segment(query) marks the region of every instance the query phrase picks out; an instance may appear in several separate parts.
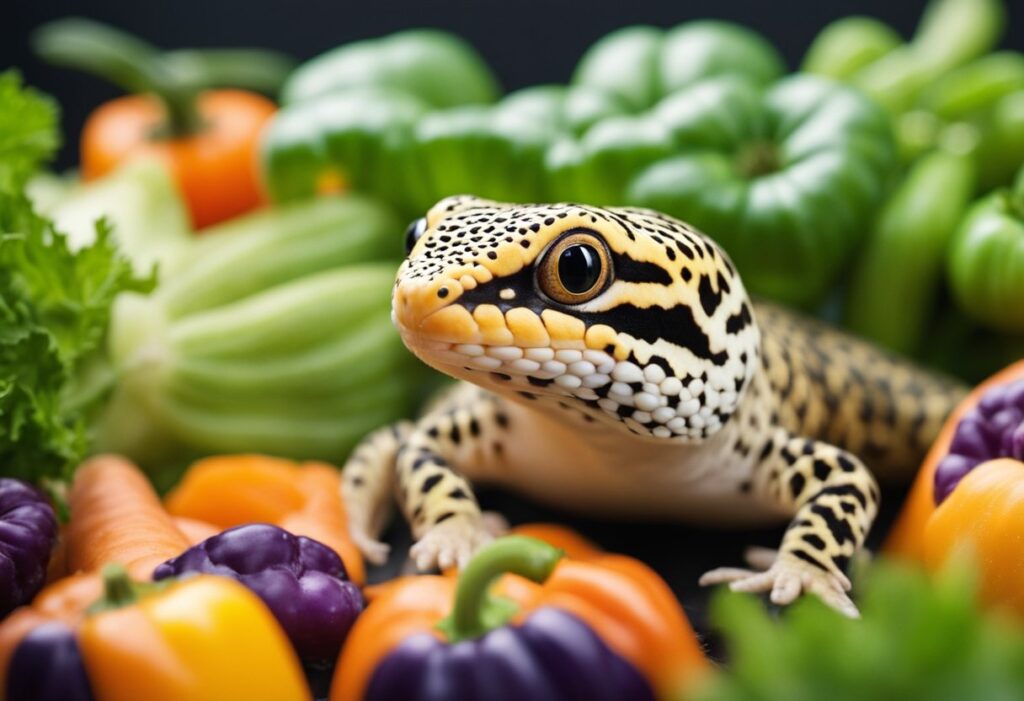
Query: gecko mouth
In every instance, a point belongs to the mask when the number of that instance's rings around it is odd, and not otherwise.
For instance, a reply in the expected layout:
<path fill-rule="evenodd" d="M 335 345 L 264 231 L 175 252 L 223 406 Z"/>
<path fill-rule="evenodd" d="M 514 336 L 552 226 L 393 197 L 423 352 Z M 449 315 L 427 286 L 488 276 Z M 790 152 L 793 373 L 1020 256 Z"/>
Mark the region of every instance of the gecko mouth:
<path fill-rule="evenodd" d="M 523 344 L 507 325 L 486 325 L 487 312 L 483 313 L 484 325 L 470 324 L 468 311 L 458 305 L 441 309 L 421 319 L 413 329 L 403 323 L 402 315 L 396 315 L 396 324 L 407 347 L 423 361 L 446 374 L 469 381 L 508 396 L 527 400 L 552 399 L 558 408 L 622 427 L 637 435 L 685 441 L 702 440 L 719 428 L 722 420 L 701 401 L 711 389 L 702 378 L 690 378 L 685 382 L 654 361 L 641 365 L 632 356 L 622 357 L 611 344 L 606 348 L 593 348 L 594 338 L 580 321 L 576 334 L 557 326 L 558 318 L 545 319 L 552 331 L 542 345 L 536 337 Z M 446 310 L 455 308 L 462 310 L 453 314 Z M 430 319 L 440 316 L 442 324 Z"/>

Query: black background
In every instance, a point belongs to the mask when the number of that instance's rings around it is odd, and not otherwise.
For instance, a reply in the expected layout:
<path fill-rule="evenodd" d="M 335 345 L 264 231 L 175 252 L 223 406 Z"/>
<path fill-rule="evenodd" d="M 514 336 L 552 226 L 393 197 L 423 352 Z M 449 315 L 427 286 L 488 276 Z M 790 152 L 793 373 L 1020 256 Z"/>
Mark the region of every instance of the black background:
<path fill-rule="evenodd" d="M 69 140 L 60 157 L 61 167 L 75 163 L 76 136 L 89 110 L 119 92 L 95 78 L 45 66 L 31 56 L 27 37 L 32 28 L 49 19 L 76 14 L 110 22 L 169 49 L 191 46 L 266 46 L 286 51 L 303 60 L 341 43 L 412 27 L 431 26 L 453 31 L 467 38 L 489 61 L 508 90 L 538 83 L 566 81 L 580 55 L 592 42 L 612 29 L 638 22 L 668 27 L 688 19 L 714 17 L 741 22 L 762 32 L 783 53 L 791 68 L 796 67 L 816 32 L 831 20 L 850 14 L 865 14 L 881 18 L 909 37 L 925 4 L 924 0 L 717 0 L 708 3 L 683 0 L 626 0 L 611 2 L 540 0 L 497 2 L 490 0 L 422 0 L 342 2 L 338 0 L 305 0 L 289 2 L 247 2 L 223 0 L 103 0 L 87 4 L 65 0 L 36 1 L 14 0 L 0 18 L 0 67 L 19 66 L 28 82 L 58 97 L 64 111 L 64 131 Z M 483 493 L 482 505 L 505 513 L 514 522 L 556 519 L 566 521 L 611 550 L 630 553 L 653 565 L 673 585 L 698 629 L 706 633 L 705 593 L 695 588 L 698 573 L 717 565 L 740 565 L 744 545 L 771 545 L 780 541 L 781 530 L 733 533 L 677 525 L 608 523 L 568 518 L 502 493 Z M 1003 46 L 1024 49 L 1024 2 L 1008 0 L 1010 20 Z M 871 536 L 876 546 L 902 500 L 902 489 L 893 489 L 883 496 L 884 511 Z M 375 573 L 375 580 L 394 573 L 402 564 L 409 535 L 397 524 L 389 538 L 398 545 L 391 566 Z"/>
<path fill-rule="evenodd" d="M 817 31 L 830 21 L 849 14 L 878 16 L 909 37 L 925 4 L 924 0 L 721 0 L 710 2 L 687 0 L 507 0 L 386 0 L 382 1 L 308 0 L 249 2 L 242 0 L 100 0 L 85 3 L 68 0 L 9 0 L 0 19 L 0 67 L 19 66 L 28 82 L 58 97 L 64 110 L 64 130 L 69 139 L 59 161 L 62 166 L 74 164 L 75 138 L 89 110 L 117 94 L 117 90 L 92 77 L 44 66 L 31 55 L 27 37 L 32 28 L 47 20 L 74 14 L 110 22 L 168 49 L 195 46 L 264 46 L 283 50 L 303 60 L 339 44 L 412 27 L 431 26 L 453 31 L 467 38 L 492 65 L 506 88 L 513 89 L 541 82 L 566 82 L 579 56 L 592 42 L 612 29 L 639 22 L 668 27 L 688 19 L 713 17 L 741 22 L 762 32 L 783 54 L 792 68 L 796 66 Z M 1006 0 L 1011 15 L 1004 45 L 1024 49 L 1024 7 L 1019 0 Z"/>

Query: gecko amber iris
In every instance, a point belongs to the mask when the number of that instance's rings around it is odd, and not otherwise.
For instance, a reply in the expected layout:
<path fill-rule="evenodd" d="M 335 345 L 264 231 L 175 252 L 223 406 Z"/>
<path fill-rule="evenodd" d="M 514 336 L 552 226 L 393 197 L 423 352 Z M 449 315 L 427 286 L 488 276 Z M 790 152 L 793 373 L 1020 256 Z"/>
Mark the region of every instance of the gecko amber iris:
<path fill-rule="evenodd" d="M 709 238 L 682 222 L 648 210 L 599 208 L 570 204 L 512 206 L 463 196 L 442 200 L 410 231 L 410 254 L 398 273 L 393 299 L 393 315 L 405 344 L 423 361 L 463 382 L 419 420 L 372 433 L 353 455 L 343 474 L 353 537 L 372 560 L 386 552 L 378 540 L 393 492 L 414 532 L 413 557 L 421 568 L 462 564 L 490 537 L 470 484 L 495 483 L 559 507 L 605 517 L 676 519 L 720 524 L 790 522 L 779 550 L 762 572 L 727 567 L 705 574 L 704 583 L 730 582 L 741 590 L 770 590 L 775 603 L 788 603 L 807 590 L 854 616 L 845 566 L 862 545 L 877 511 L 880 492 L 865 462 L 885 476 L 914 466 L 963 390 L 943 379 L 927 375 L 867 345 L 772 306 L 752 303 L 732 262 Z"/>

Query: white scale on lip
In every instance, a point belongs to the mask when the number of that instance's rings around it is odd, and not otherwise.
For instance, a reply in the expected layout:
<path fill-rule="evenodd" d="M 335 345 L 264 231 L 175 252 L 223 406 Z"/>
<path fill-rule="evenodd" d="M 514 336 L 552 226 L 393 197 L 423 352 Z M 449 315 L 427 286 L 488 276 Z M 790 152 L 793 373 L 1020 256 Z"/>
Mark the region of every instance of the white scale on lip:
<path fill-rule="evenodd" d="M 702 429 L 716 429 L 722 421 L 714 412 L 717 408 L 732 410 L 737 400 L 737 395 L 728 374 L 719 368 L 709 374 L 708 381 L 694 378 L 685 383 L 676 377 L 667 375 L 663 367 L 654 363 L 641 367 L 631 361 L 617 361 L 603 350 L 541 347 L 524 349 L 516 346 L 485 346 L 478 344 L 437 344 L 430 347 L 442 355 L 456 357 L 471 367 L 491 371 L 506 371 L 514 375 L 549 380 L 568 395 L 597 403 L 600 408 L 640 433 L 649 433 L 666 439 L 674 435 L 700 437 Z M 619 408 L 626 405 L 634 410 L 631 415 L 620 417 Z M 593 390 L 608 386 L 606 397 L 601 397 Z M 676 398 L 674 408 L 669 405 L 668 397 Z M 649 428 L 643 426 L 653 421 L 659 425 Z"/>

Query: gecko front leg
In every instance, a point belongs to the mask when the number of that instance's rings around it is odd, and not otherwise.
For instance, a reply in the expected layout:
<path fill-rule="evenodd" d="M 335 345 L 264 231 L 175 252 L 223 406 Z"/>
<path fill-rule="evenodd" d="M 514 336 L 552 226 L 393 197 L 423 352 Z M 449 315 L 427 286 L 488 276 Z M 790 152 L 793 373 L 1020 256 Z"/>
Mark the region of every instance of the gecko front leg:
<path fill-rule="evenodd" d="M 794 514 L 774 562 L 763 572 L 734 568 L 721 568 L 706 573 L 700 580 L 701 586 L 730 582 L 732 590 L 752 592 L 770 591 L 771 602 L 781 605 L 789 604 L 804 592 L 816 594 L 827 604 L 852 617 L 860 615 L 847 593 L 851 586 L 845 570 L 850 560 L 863 544 L 878 509 L 879 491 L 874 478 L 862 463 L 852 455 L 826 443 L 798 438 L 780 428 L 763 447 L 753 486 L 755 493 Z"/>

